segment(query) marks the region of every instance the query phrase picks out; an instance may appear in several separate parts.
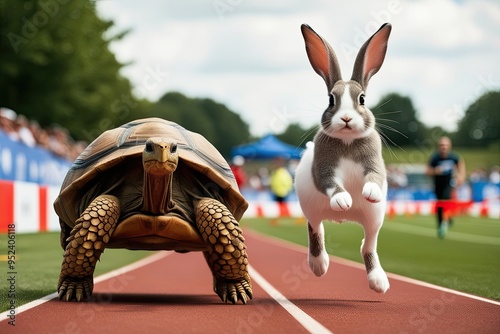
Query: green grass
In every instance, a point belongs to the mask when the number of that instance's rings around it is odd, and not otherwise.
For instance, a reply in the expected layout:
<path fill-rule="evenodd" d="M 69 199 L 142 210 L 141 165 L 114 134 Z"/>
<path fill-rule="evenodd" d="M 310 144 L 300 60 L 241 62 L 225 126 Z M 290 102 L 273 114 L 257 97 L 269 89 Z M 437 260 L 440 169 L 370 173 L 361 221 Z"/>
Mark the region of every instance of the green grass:
<path fill-rule="evenodd" d="M 416 216 L 412 217 L 396 216 L 393 220 L 387 219 L 379 235 L 378 250 L 382 265 L 386 271 L 492 299 L 500 300 L 500 221 L 484 218 L 461 217 L 455 218 L 455 223 L 444 240 L 438 239 L 434 218 L 430 216 Z M 325 247 L 330 254 L 362 263 L 359 251 L 363 233 L 362 227 L 356 224 L 341 224 L 325 223 Z M 303 245 L 307 245 L 307 229 L 304 224 L 298 225 L 296 219 L 280 219 L 280 226 L 274 226 L 266 219 L 246 219 L 243 224 L 247 228 Z"/>
<path fill-rule="evenodd" d="M 397 216 L 392 219 L 387 219 L 379 237 L 379 255 L 385 270 L 391 272 L 500 301 L 500 221 L 484 218 L 458 217 L 445 240 L 437 239 L 434 218 L 430 216 L 417 216 L 411 217 Z M 59 245 L 59 233 L 43 233 L 39 234 L 16 234 L 16 305 L 18 306 L 55 292 L 63 252 Z M 362 228 L 355 224 L 337 224 L 325 223 L 326 236 L 325 243 L 328 252 L 333 255 L 360 262 L 359 248 L 363 234 Z M 246 228 L 277 237 L 302 245 L 307 245 L 307 227 L 303 224 L 297 224 L 297 219 L 281 219 L 279 226 L 270 225 L 270 219 L 245 219 L 241 224 Z M 107 249 L 96 267 L 96 276 L 133 262 L 150 254 L 146 251 L 131 251 L 123 249 Z M 7 310 L 9 304 L 7 274 L 9 270 L 7 261 L 0 261 L 0 312 Z M 7 235 L 0 235 L 0 255 L 7 255 Z"/>
<path fill-rule="evenodd" d="M 479 169 L 489 170 L 491 167 L 500 165 L 500 156 L 498 153 L 500 149 L 499 144 L 493 144 L 488 147 L 466 148 L 454 147 L 453 150 L 462 156 L 465 162 L 468 171 Z M 427 164 L 428 160 L 435 149 L 434 145 L 424 145 L 420 148 L 411 147 L 395 148 L 391 148 L 391 151 L 384 145 L 383 152 L 384 161 L 388 164 Z"/>
<path fill-rule="evenodd" d="M 59 233 L 41 233 L 39 234 L 17 234 L 15 240 L 15 249 L 17 257 L 15 263 L 15 282 L 16 286 L 15 293 L 15 305 L 19 306 L 31 301 L 55 292 L 60 271 L 63 252 L 59 243 Z M 123 266 L 153 253 L 144 251 L 133 251 L 122 249 L 108 249 L 101 255 L 101 260 L 96 267 L 95 276 L 97 276 Z M 7 310 L 11 299 L 8 295 L 10 285 L 7 280 L 10 275 L 6 274 L 10 271 L 7 263 L 4 258 L 0 263 L 0 312 Z M 0 255 L 4 255 L 8 253 L 7 235 L 0 235 Z"/>

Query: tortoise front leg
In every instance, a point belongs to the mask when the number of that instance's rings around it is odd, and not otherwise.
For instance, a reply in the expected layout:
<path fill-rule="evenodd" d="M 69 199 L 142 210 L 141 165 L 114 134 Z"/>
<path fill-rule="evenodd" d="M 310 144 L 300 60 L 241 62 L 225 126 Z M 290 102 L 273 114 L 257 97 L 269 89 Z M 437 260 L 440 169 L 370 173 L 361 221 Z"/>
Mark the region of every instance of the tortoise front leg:
<path fill-rule="evenodd" d="M 115 228 L 120 212 L 118 199 L 114 196 L 108 195 L 102 195 L 93 200 L 77 221 L 68 238 L 63 259 L 58 285 L 59 300 L 64 298 L 67 301 L 74 299 L 79 302 L 82 298 L 87 298 L 91 296 L 93 289 L 93 275 L 96 263 L 99 259 Z"/>
<path fill-rule="evenodd" d="M 234 304 L 240 299 L 244 305 L 250 299 L 252 299 L 252 290 L 250 277 L 248 273 L 248 262 L 244 238 L 239 224 L 225 205 L 214 199 L 210 198 L 204 198 L 197 203 L 196 210 L 196 222 L 199 230 L 208 247 L 208 251 L 204 252 L 205 257 L 214 277 L 214 290 L 221 299 L 225 302 L 230 301 Z"/>

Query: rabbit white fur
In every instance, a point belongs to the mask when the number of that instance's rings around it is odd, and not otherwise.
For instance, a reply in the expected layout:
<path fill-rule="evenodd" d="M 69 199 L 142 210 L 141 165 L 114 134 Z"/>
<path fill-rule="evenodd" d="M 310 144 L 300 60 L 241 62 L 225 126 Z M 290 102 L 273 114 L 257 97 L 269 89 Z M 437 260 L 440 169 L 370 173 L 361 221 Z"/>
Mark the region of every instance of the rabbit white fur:
<path fill-rule="evenodd" d="M 338 222 L 353 221 L 362 225 L 364 229 L 364 237 L 361 247 L 361 254 L 365 263 L 370 289 L 384 293 L 389 289 L 389 282 L 385 273 L 380 264 L 377 253 L 377 244 L 378 234 L 384 220 L 386 204 L 387 185 L 385 165 L 382 156 L 382 148 L 380 135 L 375 129 L 375 120 L 373 114 L 364 104 L 364 94 L 370 77 L 378 71 L 384 61 L 391 25 L 386 23 L 362 46 L 356 59 L 351 81 L 342 80 L 336 56 L 331 46 L 308 25 L 301 26 L 308 57 L 314 70 L 325 80 L 329 94 L 330 104 L 323 114 L 320 127 L 314 139 L 314 145 L 307 146 L 296 171 L 295 184 L 301 208 L 308 221 L 309 247 L 308 263 L 311 269 L 318 277 L 326 274 L 329 264 L 329 257 L 325 249 L 323 220 L 330 220 Z"/>

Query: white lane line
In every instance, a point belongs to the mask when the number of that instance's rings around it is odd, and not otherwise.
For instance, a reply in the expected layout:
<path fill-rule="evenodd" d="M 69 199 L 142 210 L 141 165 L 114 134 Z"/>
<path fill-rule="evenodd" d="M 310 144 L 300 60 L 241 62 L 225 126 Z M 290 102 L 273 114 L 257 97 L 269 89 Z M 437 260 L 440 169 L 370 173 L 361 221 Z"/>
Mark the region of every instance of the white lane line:
<path fill-rule="evenodd" d="M 58 297 L 58 294 L 55 292 L 53 293 L 45 296 L 16 308 L 15 311 L 15 316 L 25 311 L 38 306 L 46 302 Z M 11 311 L 12 310 L 8 310 L 0 314 L 0 322 L 10 320 L 9 316 Z"/>
<path fill-rule="evenodd" d="M 447 288 L 436 285 L 415 279 L 391 273 L 386 272 L 387 276 L 392 279 L 394 279 L 408 283 L 449 293 L 487 303 L 500 306 L 500 302 L 482 297 Z M 263 239 L 270 243 L 299 252 L 307 254 L 308 250 L 307 247 L 297 244 L 291 242 L 286 240 L 252 231 L 246 230 L 245 234 L 253 234 L 255 237 Z M 360 263 L 330 255 L 330 261 L 333 262 L 362 270 L 365 270 L 365 266 Z"/>
<path fill-rule="evenodd" d="M 164 258 L 173 253 L 174 252 L 159 252 L 145 258 L 120 268 L 104 274 L 99 276 L 94 279 L 94 284 L 96 284 L 103 281 L 134 270 Z M 38 306 L 55 298 L 58 298 L 58 292 L 53 293 L 45 296 L 18 307 L 15 310 L 15 314 L 16 316 L 21 313 L 30 309 Z M 11 310 L 8 310 L 0 314 L 0 322 L 9 320 L 9 317 Z"/>
<path fill-rule="evenodd" d="M 325 327 L 302 310 L 290 301 L 267 281 L 264 277 L 257 272 L 253 267 L 249 265 L 250 274 L 253 280 L 259 285 L 291 315 L 294 318 L 307 330 L 311 333 L 318 334 L 328 334 L 333 333 Z"/>

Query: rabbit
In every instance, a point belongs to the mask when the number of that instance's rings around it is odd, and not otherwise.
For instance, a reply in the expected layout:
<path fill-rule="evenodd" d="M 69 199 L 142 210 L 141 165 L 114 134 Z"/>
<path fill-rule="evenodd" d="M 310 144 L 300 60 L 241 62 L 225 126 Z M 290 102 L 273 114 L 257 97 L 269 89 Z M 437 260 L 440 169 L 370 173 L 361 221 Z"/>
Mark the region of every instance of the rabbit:
<path fill-rule="evenodd" d="M 329 264 L 329 257 L 325 249 L 323 220 L 329 220 L 338 222 L 351 221 L 359 223 L 364 228 L 364 238 L 361 245 L 361 254 L 364 261 L 370 288 L 380 293 L 385 293 L 389 288 L 389 281 L 379 261 L 377 250 L 378 233 L 383 223 L 386 207 L 387 184 L 386 171 L 382 155 L 382 144 L 380 136 L 375 127 L 375 119 L 373 114 L 365 105 L 365 92 L 370 78 L 380 69 L 385 57 L 391 25 L 387 22 L 364 43 L 356 58 L 351 80 L 343 82 L 336 56 L 331 46 L 308 25 L 303 24 L 301 28 L 305 43 L 307 56 L 313 68 L 325 81 L 329 95 L 329 105 L 323 113 L 320 127 L 315 136 L 313 145 L 307 145 L 296 170 L 295 184 L 300 206 L 308 222 L 308 237 L 309 247 L 308 262 L 310 268 L 318 278 L 327 272 Z"/>

